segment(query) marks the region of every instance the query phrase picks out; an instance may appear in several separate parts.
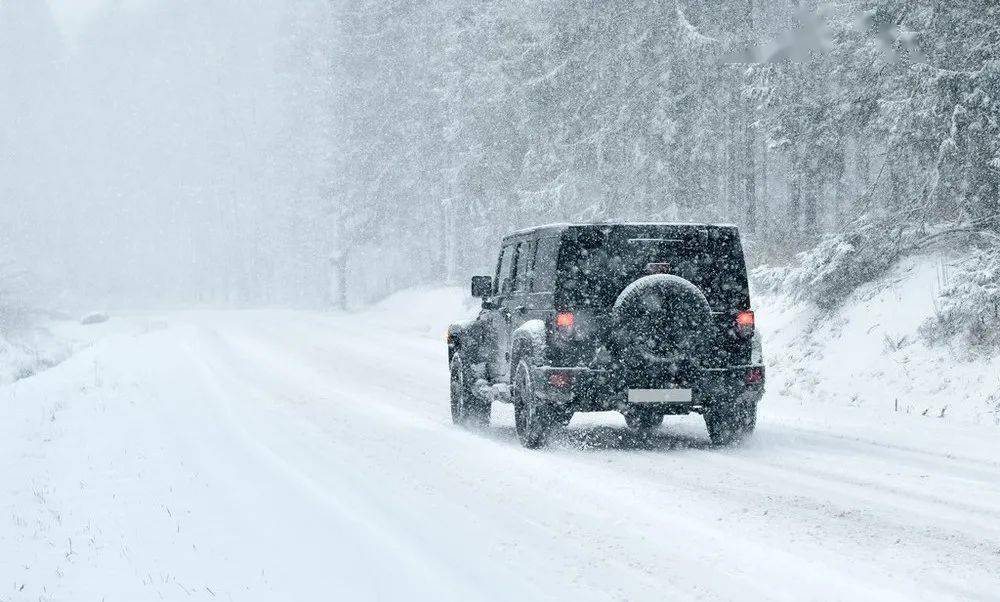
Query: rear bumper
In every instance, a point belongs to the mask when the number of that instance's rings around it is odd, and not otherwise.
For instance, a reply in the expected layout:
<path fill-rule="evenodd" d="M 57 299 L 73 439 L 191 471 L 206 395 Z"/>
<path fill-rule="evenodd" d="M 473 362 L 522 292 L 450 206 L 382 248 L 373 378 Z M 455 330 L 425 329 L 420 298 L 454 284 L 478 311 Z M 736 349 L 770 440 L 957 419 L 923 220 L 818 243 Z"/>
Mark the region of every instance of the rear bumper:
<path fill-rule="evenodd" d="M 583 367 L 566 368 L 546 366 L 536 368 L 533 375 L 536 392 L 549 403 L 574 411 L 590 411 L 625 410 L 640 404 L 629 404 L 628 388 L 691 388 L 692 394 L 691 402 L 661 403 L 642 403 L 643 407 L 666 413 L 686 413 L 703 410 L 714 404 L 730 403 L 739 398 L 758 400 L 763 395 L 765 383 L 765 369 L 763 365 L 756 364 L 718 368 L 702 369 L 684 379 L 647 373 L 628 375 L 619 370 L 601 370 Z"/>

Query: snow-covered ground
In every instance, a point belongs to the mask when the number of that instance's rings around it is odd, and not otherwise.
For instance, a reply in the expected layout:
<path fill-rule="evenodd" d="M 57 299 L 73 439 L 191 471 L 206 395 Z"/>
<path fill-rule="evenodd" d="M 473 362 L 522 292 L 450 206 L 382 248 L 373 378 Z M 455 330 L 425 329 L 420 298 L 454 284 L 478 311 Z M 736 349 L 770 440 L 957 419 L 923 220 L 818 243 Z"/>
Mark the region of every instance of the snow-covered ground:
<path fill-rule="evenodd" d="M 836 311 L 825 311 L 791 302 L 781 295 L 756 297 L 765 334 L 766 357 L 775 369 L 769 375 L 769 388 L 785 401 L 797 400 L 803 407 L 832 406 L 843 412 L 894 420 L 889 414 L 919 415 L 928 419 L 1000 426 L 1000 355 L 988 356 L 970 351 L 960 340 L 930 345 L 920 336 L 919 327 L 935 314 L 937 297 L 954 272 L 946 255 L 932 254 L 903 259 L 886 277 L 858 288 Z"/>
<path fill-rule="evenodd" d="M 83 325 L 78 322 L 69 320 L 47 321 L 37 316 L 32 316 L 10 327 L 0 321 L 0 385 L 5 385 L 36 374 L 60 363 L 79 351 L 105 336 L 109 331 L 109 326 L 102 324 Z"/>
<path fill-rule="evenodd" d="M 878 327 L 893 336 L 912 328 L 882 296 L 832 317 L 826 334 L 800 346 L 801 313 L 776 297 L 757 303 L 771 365 L 757 436 L 739 449 L 712 449 L 698 417 L 672 419 L 648 439 L 629 432 L 617 414 L 582 415 L 546 450 L 526 451 L 516 444 L 509 407 L 496 408 L 493 427 L 483 435 L 450 425 L 444 331 L 447 321 L 471 311 L 458 289 L 408 292 L 361 313 L 337 315 L 284 311 L 198 312 L 134 315 L 103 324 L 97 340 L 49 371 L 0 388 L 0 601 L 13 600 L 685 600 L 898 600 L 998 599 L 1000 578 L 1000 429 L 958 400 L 938 419 L 941 397 L 918 397 L 935 375 L 919 375 L 912 386 L 890 368 L 910 352 L 909 367 L 936 356 L 910 344 L 884 355 Z M 975 371 L 966 364 L 938 366 L 953 392 L 989 390 L 990 384 L 959 382 Z"/>

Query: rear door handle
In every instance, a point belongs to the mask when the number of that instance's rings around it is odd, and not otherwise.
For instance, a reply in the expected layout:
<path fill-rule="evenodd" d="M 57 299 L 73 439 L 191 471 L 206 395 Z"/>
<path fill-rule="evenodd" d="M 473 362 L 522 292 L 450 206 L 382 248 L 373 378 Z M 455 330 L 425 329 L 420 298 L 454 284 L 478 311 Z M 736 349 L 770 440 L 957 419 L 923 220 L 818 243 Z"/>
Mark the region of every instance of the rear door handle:
<path fill-rule="evenodd" d="M 516 310 L 517 312 L 522 314 L 527 313 L 527 307 L 525 306 L 520 306 L 516 308 Z"/>

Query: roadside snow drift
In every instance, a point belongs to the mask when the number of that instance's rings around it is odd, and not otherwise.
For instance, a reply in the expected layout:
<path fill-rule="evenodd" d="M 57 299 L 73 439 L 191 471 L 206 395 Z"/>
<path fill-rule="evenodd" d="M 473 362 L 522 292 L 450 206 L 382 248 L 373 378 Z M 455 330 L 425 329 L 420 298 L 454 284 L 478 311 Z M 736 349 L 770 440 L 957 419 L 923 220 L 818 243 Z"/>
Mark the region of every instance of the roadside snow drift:
<path fill-rule="evenodd" d="M 763 404 L 758 435 L 740 449 L 712 449 L 699 418 L 674 419 L 650 437 L 630 433 L 615 414 L 581 416 L 544 451 L 526 451 L 516 444 L 509 407 L 494 409 L 494 426 L 484 433 L 469 433 L 450 425 L 444 326 L 475 311 L 459 290 L 408 291 L 362 313 L 331 315 L 285 311 L 195 312 L 115 318 L 98 339 L 55 368 L 0 389 L 0 461 L 5 479 L 0 494 L 0 600 L 675 600 L 698 599 L 844 600 L 987 599 L 1000 590 L 1000 439 L 994 426 L 954 420 L 951 408 L 942 420 L 921 415 L 930 374 L 911 384 L 888 369 L 909 352 L 907 369 L 930 358 L 915 343 L 887 353 L 860 335 L 874 324 L 895 338 L 913 325 L 884 309 L 892 294 L 873 294 L 870 308 L 853 310 L 812 331 L 811 346 L 796 345 L 803 319 L 778 301 L 758 306 L 767 341 L 772 387 Z M 911 411 L 893 411 L 897 396 Z M 953 388 L 964 373 L 950 371 Z"/>
<path fill-rule="evenodd" d="M 893 268 L 887 277 L 858 288 L 836 311 L 821 310 L 777 295 L 756 297 L 765 334 L 765 356 L 773 369 L 768 373 L 770 390 L 789 402 L 797 402 L 804 407 L 833 406 L 848 414 L 866 414 L 888 419 L 887 414 L 917 415 L 932 419 L 980 424 L 1000 425 L 1000 356 L 972 352 L 958 340 L 929 345 L 920 334 L 920 327 L 935 315 L 937 298 L 951 276 L 948 259 L 939 255 L 909 257 Z"/>

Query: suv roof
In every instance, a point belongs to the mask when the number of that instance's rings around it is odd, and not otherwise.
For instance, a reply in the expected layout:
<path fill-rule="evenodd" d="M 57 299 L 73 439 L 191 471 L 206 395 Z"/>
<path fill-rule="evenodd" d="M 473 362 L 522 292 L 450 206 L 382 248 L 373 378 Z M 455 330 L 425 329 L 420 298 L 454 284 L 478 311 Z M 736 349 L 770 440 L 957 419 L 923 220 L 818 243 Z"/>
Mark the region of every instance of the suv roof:
<path fill-rule="evenodd" d="M 575 223 L 563 222 L 540 225 L 518 230 L 503 237 L 503 241 L 506 242 L 511 239 L 525 237 L 538 234 L 545 234 L 558 235 L 571 228 L 631 226 L 644 227 L 658 227 L 662 226 L 694 228 L 719 228 L 736 229 L 735 224 L 725 224 L 678 222 L 621 222 L 607 221 L 603 222 Z"/>

